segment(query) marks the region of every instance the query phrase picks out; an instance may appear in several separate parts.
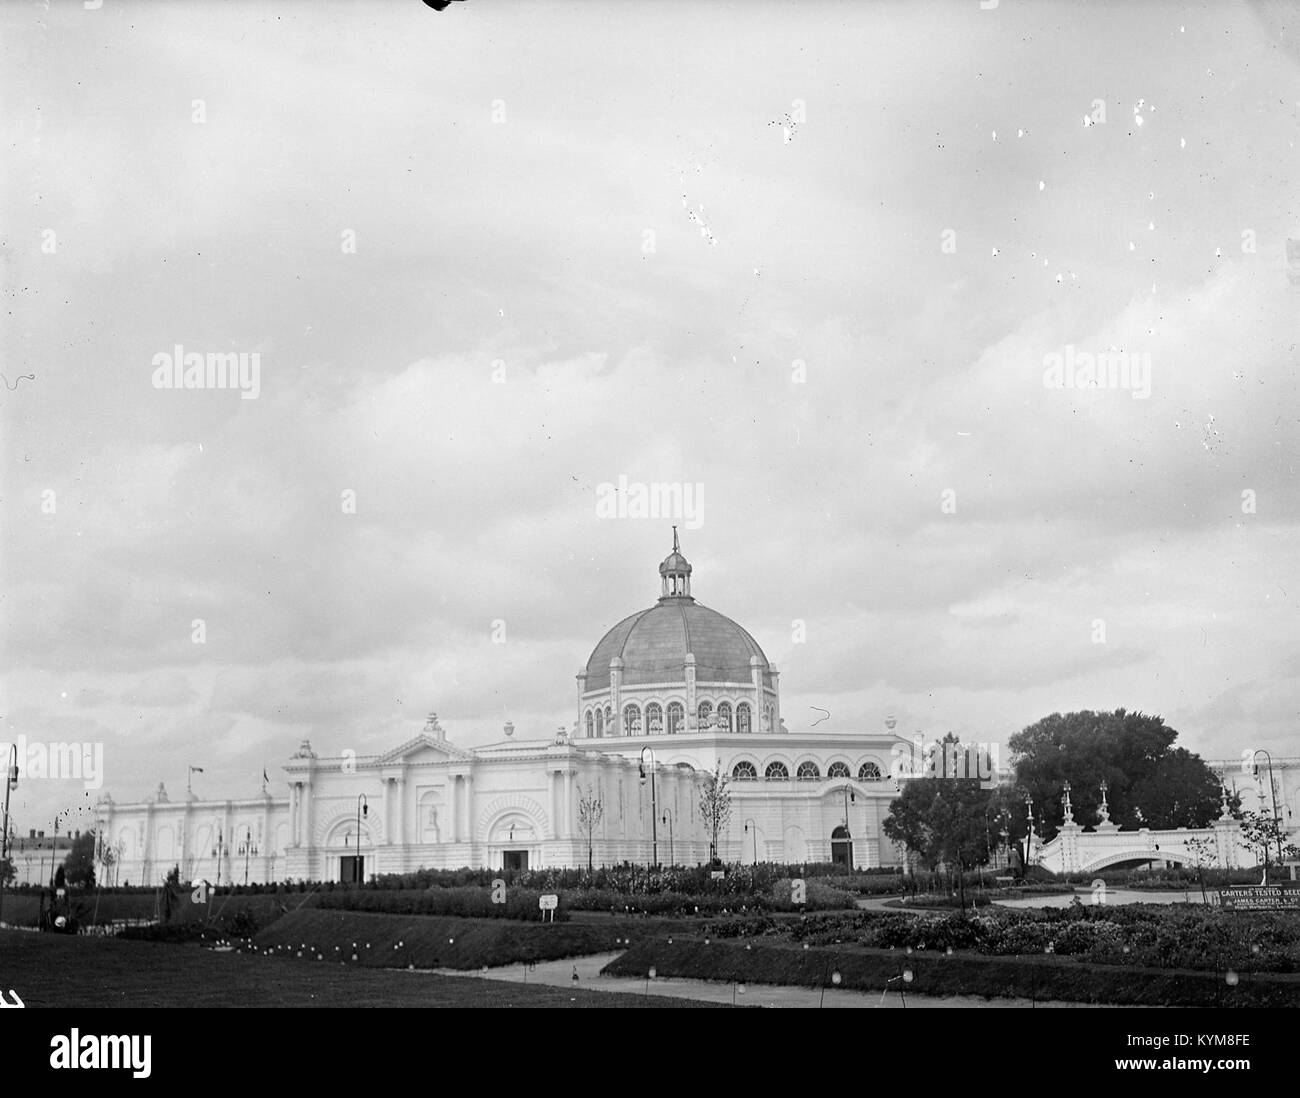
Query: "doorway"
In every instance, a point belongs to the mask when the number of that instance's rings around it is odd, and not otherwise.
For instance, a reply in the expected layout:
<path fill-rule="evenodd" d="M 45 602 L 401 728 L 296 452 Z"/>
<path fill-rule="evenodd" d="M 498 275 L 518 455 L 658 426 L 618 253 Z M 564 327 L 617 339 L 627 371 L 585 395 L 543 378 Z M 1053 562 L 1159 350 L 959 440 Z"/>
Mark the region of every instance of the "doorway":
<path fill-rule="evenodd" d="M 340 857 L 340 883 L 362 883 L 364 878 L 364 856 L 356 856 L 349 855 Z"/>
<path fill-rule="evenodd" d="M 833 864 L 842 865 L 850 871 L 853 867 L 853 846 L 850 834 L 847 828 L 843 826 L 837 826 L 832 833 L 831 844 L 832 860 Z"/>
<path fill-rule="evenodd" d="M 503 852 L 503 869 L 508 870 L 526 870 L 529 868 L 528 861 L 528 850 L 507 850 Z"/>

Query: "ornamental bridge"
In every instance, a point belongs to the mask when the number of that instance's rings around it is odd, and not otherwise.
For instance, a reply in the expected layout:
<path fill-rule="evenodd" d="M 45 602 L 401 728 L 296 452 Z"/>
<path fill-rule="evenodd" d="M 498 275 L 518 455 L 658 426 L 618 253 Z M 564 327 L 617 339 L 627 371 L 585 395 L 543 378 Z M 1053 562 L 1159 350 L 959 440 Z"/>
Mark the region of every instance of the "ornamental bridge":
<path fill-rule="evenodd" d="M 1030 862 L 1056 873 L 1092 872 L 1116 866 L 1137 863 L 1201 866 L 1209 868 L 1250 868 L 1258 864 L 1257 854 L 1242 838 L 1240 821 L 1232 817 L 1228 811 L 1225 794 L 1220 816 L 1209 827 L 1126 831 L 1110 820 L 1104 790 L 1099 823 L 1088 832 L 1074 819 L 1067 786 L 1063 807 L 1065 820 L 1056 836 L 1049 842 L 1040 844 L 1036 836 L 1031 837 Z"/>

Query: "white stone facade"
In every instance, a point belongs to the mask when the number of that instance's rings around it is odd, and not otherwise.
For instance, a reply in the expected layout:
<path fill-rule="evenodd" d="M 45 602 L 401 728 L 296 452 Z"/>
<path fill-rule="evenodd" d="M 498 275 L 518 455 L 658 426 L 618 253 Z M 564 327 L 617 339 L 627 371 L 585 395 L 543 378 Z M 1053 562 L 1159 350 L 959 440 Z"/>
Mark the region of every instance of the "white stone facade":
<path fill-rule="evenodd" d="M 892 734 L 788 733 L 781 718 L 778 673 L 752 636 L 730 619 L 694 602 L 690 568 L 674 538 L 673 552 L 659 567 L 662 595 L 655 606 L 626 618 L 605 634 L 578 677 L 579 705 L 575 727 L 548 739 L 516 740 L 510 724 L 501 743 L 467 750 L 449 742 L 435 714 L 420 735 L 380 756 L 318 756 L 306 741 L 283 767 L 288 795 L 217 801 L 169 800 L 163 790 L 145 803 L 119 806 L 106 796 L 99 804 L 99 826 L 115 863 L 106 875 L 119 883 L 156 883 L 175 865 L 185 880 L 206 879 L 220 884 L 280 880 L 349 879 L 361 857 L 363 877 L 427 868 L 585 866 L 589 856 L 577 809 L 582 796 L 598 796 L 604 813 L 590 843 L 592 863 L 697 864 L 708 860 L 713 837 L 701 816 L 700 797 L 708 776 L 720 767 L 732 782 L 732 818 L 718 833 L 717 854 L 726 861 L 839 861 L 857 867 L 902 864 L 901 854 L 880 831 L 898 784 L 889 779 L 892 747 L 902 740 Z"/>

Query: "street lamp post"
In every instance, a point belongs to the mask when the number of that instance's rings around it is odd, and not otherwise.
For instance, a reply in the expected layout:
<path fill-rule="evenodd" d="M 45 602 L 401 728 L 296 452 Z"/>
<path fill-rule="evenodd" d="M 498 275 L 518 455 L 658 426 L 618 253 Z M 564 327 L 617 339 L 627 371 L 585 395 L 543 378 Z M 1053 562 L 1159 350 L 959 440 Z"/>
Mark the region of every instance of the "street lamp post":
<path fill-rule="evenodd" d="M 1027 875 L 1032 854 L 1034 834 L 1033 804 L 1032 795 L 1026 792 L 1025 799 L 1027 814 L 1027 832 L 1025 848 L 1024 869 Z"/>
<path fill-rule="evenodd" d="M 246 836 L 244 842 L 240 844 L 239 853 L 245 856 L 246 863 L 245 868 L 244 885 L 248 886 L 250 858 L 252 856 L 256 856 L 258 852 L 256 845 L 253 841 L 251 835 L 251 827 L 246 827 Z"/>
<path fill-rule="evenodd" d="M 229 853 L 228 848 L 224 843 L 224 833 L 221 825 L 219 823 L 218 828 L 218 836 L 216 845 L 211 851 L 216 863 L 216 886 L 220 886 L 221 868 L 221 860 Z"/>
<path fill-rule="evenodd" d="M 5 881 L 4 867 L 8 855 L 9 839 L 9 812 L 10 790 L 16 787 L 18 778 L 17 751 L 17 744 L 10 744 L 10 751 L 5 770 L 5 788 L 3 816 L 0 820 L 0 922 L 2 922 Z"/>
<path fill-rule="evenodd" d="M 364 793 L 359 793 L 357 801 L 357 835 L 358 839 L 357 852 L 354 862 L 354 879 L 355 883 L 361 883 L 362 873 L 360 857 L 361 841 L 361 821 L 363 817 L 368 819 L 368 801 Z"/>
<path fill-rule="evenodd" d="M 744 825 L 744 830 L 746 834 L 750 833 L 751 823 L 753 826 L 753 863 L 756 867 L 757 861 L 757 828 L 753 818 L 747 818 Z"/>
<path fill-rule="evenodd" d="M 1277 843 L 1279 867 L 1283 862 L 1282 837 L 1276 797 L 1276 787 L 1274 783 L 1271 755 L 1266 749 L 1256 749 L 1252 755 L 1252 764 L 1257 777 L 1259 772 L 1256 759 L 1259 754 L 1264 754 L 1268 762 L 1269 785 L 1272 798 L 1274 823 L 1275 827 L 1275 838 Z"/>
<path fill-rule="evenodd" d="M 47 879 L 50 888 L 54 888 L 54 879 L 57 845 L 58 831 L 61 816 L 67 813 L 59 813 L 54 816 L 52 837 L 50 843 L 51 863 L 51 867 L 49 875 Z M 41 859 L 43 870 L 43 853 Z"/>
<path fill-rule="evenodd" d="M 640 761 L 639 765 L 640 781 L 643 787 L 646 781 L 645 754 L 649 751 L 651 762 L 651 771 L 650 775 L 652 798 L 652 862 L 654 866 L 658 867 L 657 848 L 657 790 L 655 777 L 656 764 L 653 749 L 646 745 L 641 750 Z"/>
<path fill-rule="evenodd" d="M 663 816 L 663 821 L 668 826 L 669 840 L 669 849 L 670 865 L 675 865 L 673 849 L 673 827 L 671 814 L 665 813 Z"/>

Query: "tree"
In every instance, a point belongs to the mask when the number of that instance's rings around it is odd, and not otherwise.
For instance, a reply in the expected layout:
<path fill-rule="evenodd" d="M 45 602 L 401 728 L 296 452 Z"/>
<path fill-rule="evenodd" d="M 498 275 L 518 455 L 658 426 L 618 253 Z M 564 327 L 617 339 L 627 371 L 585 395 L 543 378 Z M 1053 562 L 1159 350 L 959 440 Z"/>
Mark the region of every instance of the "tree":
<path fill-rule="evenodd" d="M 702 818 L 710 830 L 711 837 L 710 858 L 711 864 L 716 864 L 718 835 L 728 822 L 731 814 L 731 794 L 729 788 L 730 778 L 722 770 L 722 762 L 718 760 L 713 773 L 706 775 L 699 806 Z"/>
<path fill-rule="evenodd" d="M 0 861 L 0 883 L 7 885 L 16 881 L 16 869 L 12 857 L 7 857 Z"/>
<path fill-rule="evenodd" d="M 1269 812 L 1261 811 L 1245 811 L 1240 815 L 1242 836 L 1250 846 L 1258 851 L 1267 876 L 1267 869 L 1272 863 L 1272 852 L 1277 851 L 1279 863 L 1287 857 L 1300 857 L 1300 848 L 1287 842 L 1287 832 L 1278 819 Z"/>
<path fill-rule="evenodd" d="M 1086 711 L 1049 715 L 1010 737 L 1009 743 L 1019 791 L 1031 794 L 1044 819 L 1043 840 L 1050 840 L 1059 829 L 1063 783 L 1070 780 L 1075 818 L 1086 826 L 1096 821 L 1102 780 L 1108 784 L 1108 805 L 1112 821 L 1124 827 L 1146 826 L 1156 829 L 1208 826 L 1220 812 L 1220 778 L 1197 755 L 1172 745 L 1179 734 L 1159 717 L 1118 709 L 1110 713 Z"/>
<path fill-rule="evenodd" d="M 1198 879 L 1204 904 L 1209 904 L 1204 875 L 1205 866 L 1215 866 L 1218 860 L 1216 846 L 1212 839 L 1196 837 L 1186 840 L 1185 845 L 1194 855 Z"/>
<path fill-rule="evenodd" d="M 580 796 L 578 804 L 578 820 L 580 828 L 586 837 L 588 848 L 588 869 L 589 875 L 593 870 L 593 842 L 594 830 L 600 823 L 603 817 L 603 806 L 601 798 L 596 795 L 594 788 L 588 787 L 587 793 Z"/>
<path fill-rule="evenodd" d="M 990 857 L 992 813 L 1001 806 L 1000 790 L 983 789 L 978 779 L 942 777 L 908 778 L 899 797 L 895 799 L 883 824 L 884 834 L 917 855 L 928 869 L 934 870 L 941 864 L 956 874 L 963 912 L 965 908 L 964 871 L 985 862 Z"/>
<path fill-rule="evenodd" d="M 64 861 L 65 880 L 69 886 L 93 888 L 95 884 L 95 855 L 96 839 L 95 832 L 91 830 L 80 834 L 76 837 Z"/>

